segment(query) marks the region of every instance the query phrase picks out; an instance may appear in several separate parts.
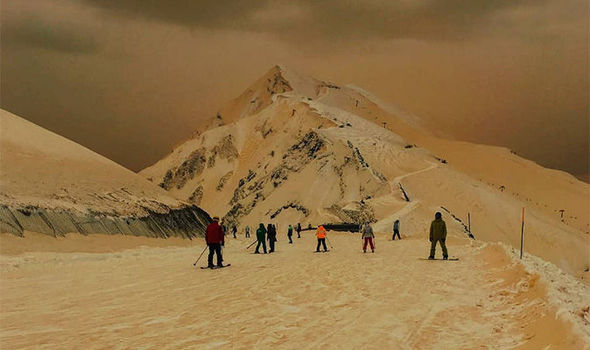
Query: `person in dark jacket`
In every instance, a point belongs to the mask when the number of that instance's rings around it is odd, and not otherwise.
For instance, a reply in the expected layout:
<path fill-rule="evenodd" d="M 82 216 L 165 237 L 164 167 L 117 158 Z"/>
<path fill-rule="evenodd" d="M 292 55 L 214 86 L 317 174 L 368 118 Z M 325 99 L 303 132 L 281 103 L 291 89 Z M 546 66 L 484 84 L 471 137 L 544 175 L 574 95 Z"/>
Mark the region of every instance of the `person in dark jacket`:
<path fill-rule="evenodd" d="M 246 225 L 245 230 L 245 238 L 250 238 L 250 229 L 249 225 Z"/>
<path fill-rule="evenodd" d="M 257 246 L 255 252 L 255 254 L 259 254 L 259 249 L 262 244 L 264 254 L 267 254 L 265 235 L 266 237 L 267 231 L 265 228 L 263 223 L 260 223 L 259 227 L 256 232 L 257 242 Z"/>
<path fill-rule="evenodd" d="M 274 225 L 272 224 L 268 224 L 267 229 L 267 238 L 269 242 L 269 253 L 271 253 L 275 251 L 276 233 L 276 229 Z"/>
<path fill-rule="evenodd" d="M 287 235 L 289 240 L 289 244 L 292 244 L 293 243 L 292 238 L 293 232 L 293 228 L 291 224 L 290 226 L 289 224 L 288 229 Z"/>
<path fill-rule="evenodd" d="M 297 230 L 296 228 L 297 234 L 297 238 L 301 238 L 300 234 L 301 230 L 301 225 L 299 222 L 297 225 Z"/>
<path fill-rule="evenodd" d="M 446 225 L 444 221 L 440 212 L 435 213 L 435 220 L 431 224 L 429 237 L 431 244 L 429 259 L 434 259 L 435 253 L 436 243 L 439 242 L 441 246 L 443 254 L 443 259 L 446 260 L 448 259 L 448 252 L 445 244 L 447 233 Z"/>
<path fill-rule="evenodd" d="M 208 226 L 206 230 L 205 239 L 207 244 L 209 248 L 208 263 L 208 268 L 213 268 L 213 257 L 215 253 L 217 256 L 217 266 L 222 268 L 223 264 L 223 260 L 221 250 L 221 248 L 224 244 L 224 231 L 222 227 L 218 224 L 219 218 L 215 216 L 212 221 Z"/>
<path fill-rule="evenodd" d="M 232 229 L 233 237 L 234 239 L 237 238 L 236 235 L 237 231 L 237 227 L 234 225 Z"/>
<path fill-rule="evenodd" d="M 395 240 L 396 235 L 401 241 L 401 237 L 399 232 L 400 230 L 400 221 L 397 219 L 396 219 L 393 226 L 393 235 L 392 240 Z"/>

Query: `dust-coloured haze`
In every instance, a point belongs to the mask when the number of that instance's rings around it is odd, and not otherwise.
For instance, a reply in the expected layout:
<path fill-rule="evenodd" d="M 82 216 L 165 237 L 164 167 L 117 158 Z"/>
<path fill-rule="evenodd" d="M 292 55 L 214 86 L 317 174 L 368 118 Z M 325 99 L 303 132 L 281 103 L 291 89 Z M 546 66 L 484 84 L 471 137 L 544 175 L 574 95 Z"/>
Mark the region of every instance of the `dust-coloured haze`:
<path fill-rule="evenodd" d="M 136 171 L 161 158 L 231 98 L 236 96 L 277 62 L 309 75 L 343 84 L 354 83 L 426 120 L 433 129 L 459 139 L 506 146 L 545 166 L 562 169 L 589 181 L 589 138 L 588 3 L 584 1 L 425 1 L 233 1 L 48 0 L 2 1 L 1 20 L 1 107 L 82 144 Z"/>

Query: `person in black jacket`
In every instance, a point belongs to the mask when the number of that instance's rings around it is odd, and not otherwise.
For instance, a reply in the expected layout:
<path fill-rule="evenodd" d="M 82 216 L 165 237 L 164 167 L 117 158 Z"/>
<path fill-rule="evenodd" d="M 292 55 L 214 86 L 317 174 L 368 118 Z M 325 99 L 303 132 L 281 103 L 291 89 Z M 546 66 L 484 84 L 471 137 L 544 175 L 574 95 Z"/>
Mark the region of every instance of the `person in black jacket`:
<path fill-rule="evenodd" d="M 267 238 L 269 242 L 269 253 L 271 253 L 275 251 L 276 234 L 276 229 L 274 225 L 272 224 L 268 224 L 267 229 Z"/>
<path fill-rule="evenodd" d="M 301 224 L 299 223 L 298 222 L 296 230 L 297 232 L 297 238 L 301 238 L 300 234 L 301 230 Z"/>
<path fill-rule="evenodd" d="M 255 252 L 255 254 L 259 254 L 259 249 L 261 245 L 263 248 L 264 254 L 267 254 L 265 235 L 266 237 L 267 231 L 265 228 L 263 223 L 260 223 L 259 227 L 256 232 L 257 240 L 257 244 Z"/>

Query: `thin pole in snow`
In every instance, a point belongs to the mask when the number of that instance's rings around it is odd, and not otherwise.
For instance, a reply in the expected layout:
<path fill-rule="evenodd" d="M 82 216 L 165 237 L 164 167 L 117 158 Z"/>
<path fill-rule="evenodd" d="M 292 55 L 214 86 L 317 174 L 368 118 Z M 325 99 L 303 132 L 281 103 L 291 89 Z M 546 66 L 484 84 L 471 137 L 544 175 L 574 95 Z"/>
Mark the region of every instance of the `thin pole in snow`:
<path fill-rule="evenodd" d="M 524 207 L 522 207 L 522 213 L 520 231 L 520 257 L 522 260 L 522 248 L 524 241 Z"/>

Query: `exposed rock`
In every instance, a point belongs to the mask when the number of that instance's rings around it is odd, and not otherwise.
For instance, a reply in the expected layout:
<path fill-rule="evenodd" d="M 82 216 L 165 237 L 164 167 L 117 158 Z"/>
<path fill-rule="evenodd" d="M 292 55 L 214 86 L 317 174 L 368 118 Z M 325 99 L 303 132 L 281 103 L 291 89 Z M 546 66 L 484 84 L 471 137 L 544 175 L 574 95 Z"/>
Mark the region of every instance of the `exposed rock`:
<path fill-rule="evenodd" d="M 199 205 L 200 204 L 203 197 L 203 186 L 201 185 L 199 185 L 193 192 L 188 199 L 189 202 L 195 204 L 195 205 Z"/>
<path fill-rule="evenodd" d="M 219 182 L 216 188 L 217 191 L 221 191 L 223 188 L 225 184 L 233 175 L 233 171 L 229 171 L 229 172 L 224 175 L 224 176 L 220 178 Z"/>
<path fill-rule="evenodd" d="M 264 200 L 264 198 L 281 185 L 284 181 L 288 179 L 288 174 L 292 172 L 298 172 L 313 160 L 317 158 L 321 150 L 325 149 L 324 142 L 315 131 L 310 131 L 298 142 L 290 147 L 279 165 L 274 168 L 267 174 L 262 176 L 248 186 L 243 185 L 253 180 L 255 176 L 249 173 L 247 181 L 240 181 L 230 202 L 231 208 L 224 218 L 224 222 L 238 223 L 240 217 L 244 216 L 249 214 L 259 200 Z"/>
<path fill-rule="evenodd" d="M 148 214 L 144 216 L 114 216 L 104 213 L 89 211 L 85 213 L 64 210 L 40 208 L 36 207 L 14 208 L 2 205 L 0 209 L 0 231 L 14 234 L 23 237 L 25 231 L 37 232 L 53 236 L 63 236 L 68 233 L 77 232 L 83 234 L 99 233 L 118 234 L 166 238 L 172 236 L 190 238 L 203 235 L 206 227 L 211 220 L 208 214 L 196 206 L 192 206 L 176 209 L 167 208 L 165 212 L 160 213 L 145 209 Z"/>
<path fill-rule="evenodd" d="M 303 213 L 306 217 L 309 216 L 309 210 L 301 205 L 296 203 L 289 203 L 285 205 L 284 205 L 276 210 L 270 215 L 270 219 L 273 219 L 278 215 L 285 209 L 293 208 L 294 209 Z"/>
<path fill-rule="evenodd" d="M 201 148 L 191 153 L 187 159 L 177 168 L 168 170 L 159 186 L 169 191 L 175 185 L 177 189 L 181 189 L 185 185 L 187 181 L 202 173 L 205 168 L 206 160 L 205 156 L 206 152 L 204 148 Z"/>
<path fill-rule="evenodd" d="M 232 160 L 237 158 L 239 154 L 237 149 L 234 144 L 232 135 L 227 135 L 214 146 L 211 151 L 213 155 L 210 157 L 218 156 L 222 159 Z"/>
<path fill-rule="evenodd" d="M 376 222 L 373 210 L 370 206 L 359 202 L 356 210 L 344 209 L 340 206 L 335 204 L 328 208 L 327 209 L 330 213 L 338 217 L 343 222 L 353 223 L 357 224 L 361 224 L 367 222 Z"/>

